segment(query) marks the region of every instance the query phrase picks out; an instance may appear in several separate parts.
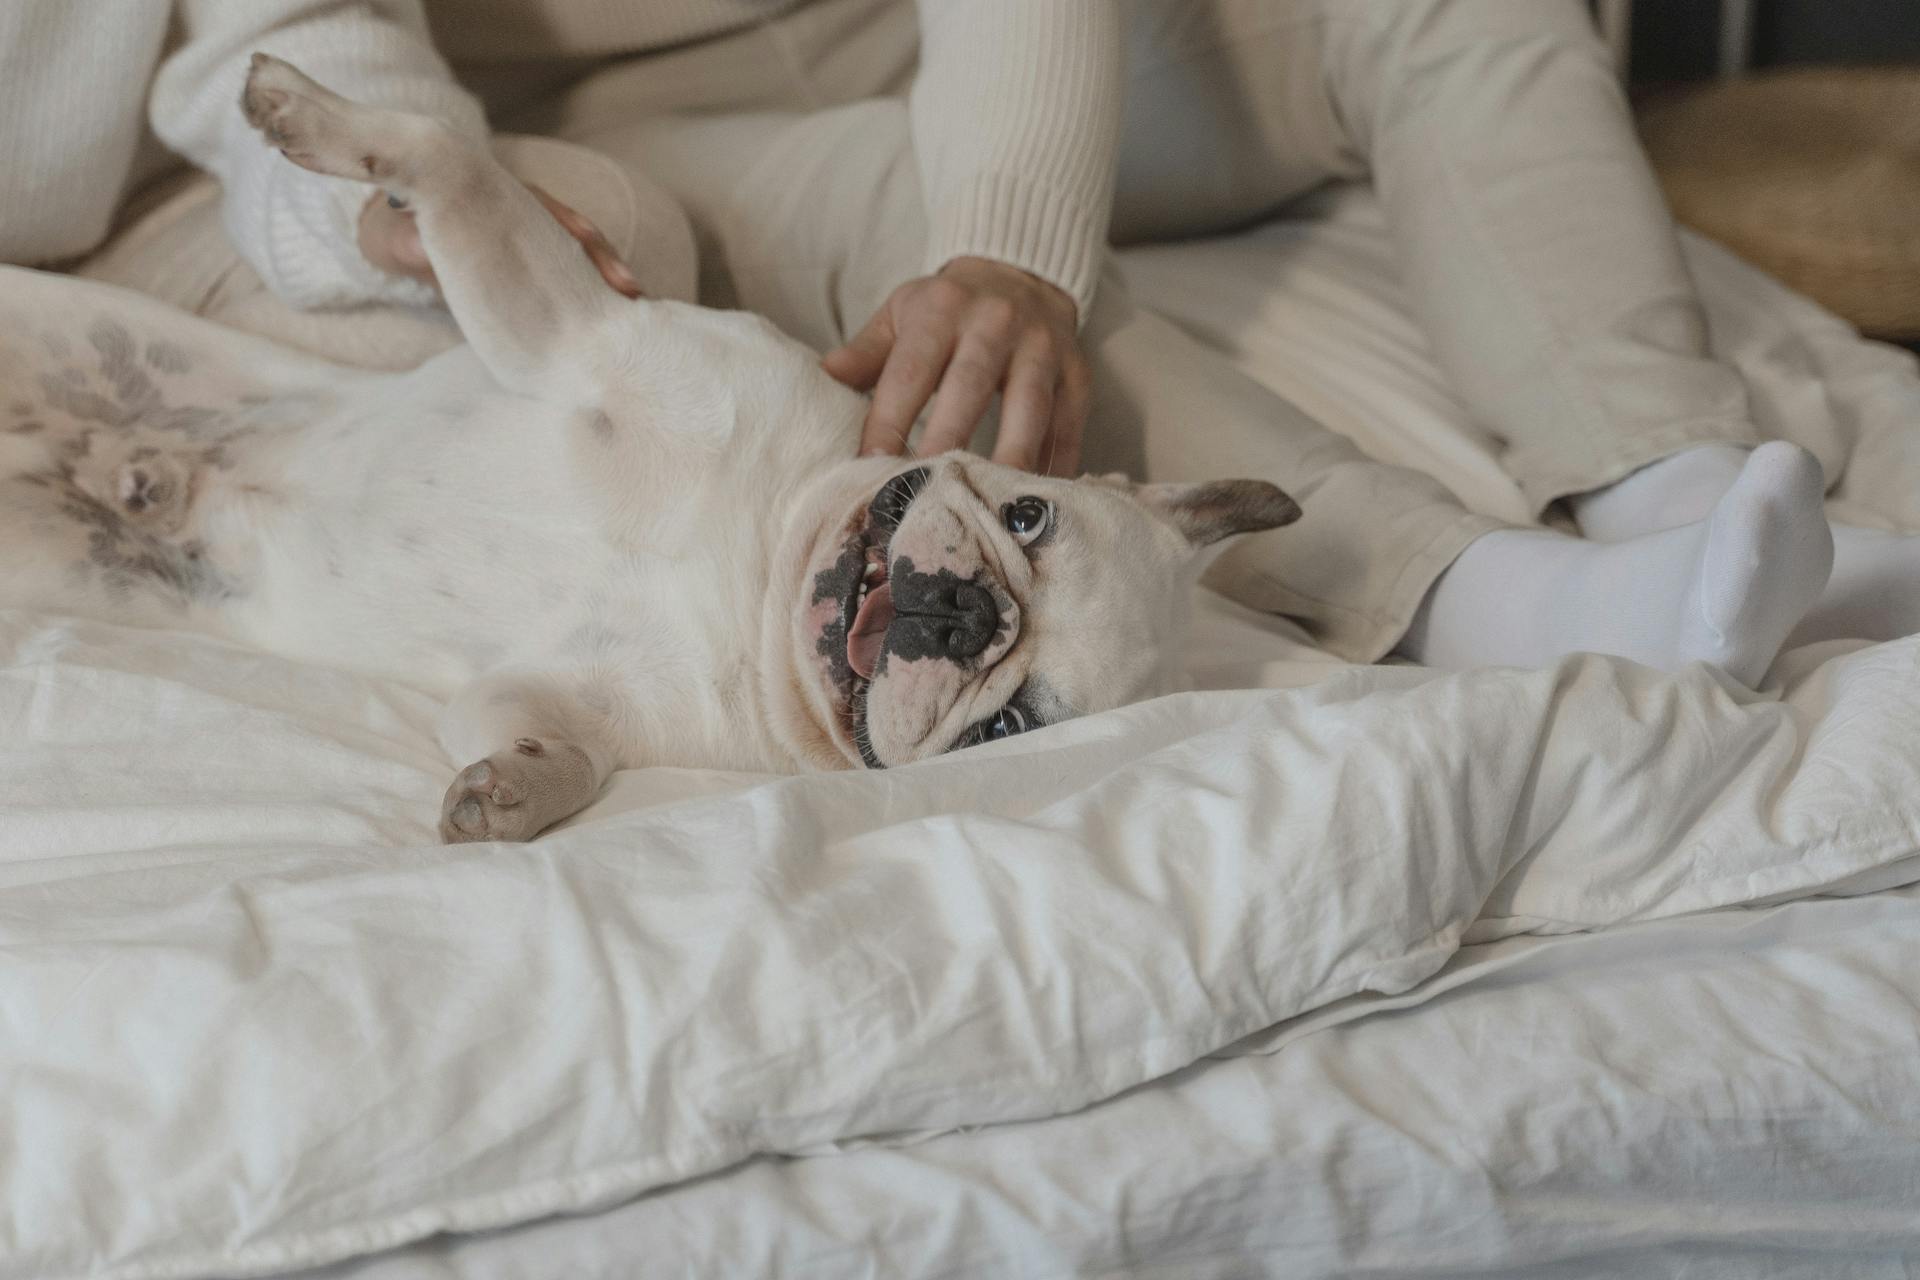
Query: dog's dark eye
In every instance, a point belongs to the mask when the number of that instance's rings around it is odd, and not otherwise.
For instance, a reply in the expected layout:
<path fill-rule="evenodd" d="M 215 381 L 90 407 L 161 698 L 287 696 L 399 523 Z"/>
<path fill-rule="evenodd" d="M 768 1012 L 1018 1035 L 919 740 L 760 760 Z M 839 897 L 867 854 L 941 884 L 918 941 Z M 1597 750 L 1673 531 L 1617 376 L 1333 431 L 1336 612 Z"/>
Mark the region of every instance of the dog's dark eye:
<path fill-rule="evenodd" d="M 992 715 L 969 726 L 949 750 L 958 750 L 988 742 L 1000 740 L 1041 727 L 1041 720 L 1032 718 L 1016 704 L 1020 694 L 1016 694 L 1015 699 Z"/>
<path fill-rule="evenodd" d="M 989 741 L 1001 739 L 1024 732 L 1029 726 L 1023 713 L 1016 708 L 1009 706 L 1001 710 L 983 724 L 983 739 Z"/>
<path fill-rule="evenodd" d="M 1022 547 L 1030 545 L 1048 530 L 1052 517 L 1052 508 L 1049 504 L 1035 497 L 1025 496 L 1003 507 L 1003 518 L 1006 526 Z"/>

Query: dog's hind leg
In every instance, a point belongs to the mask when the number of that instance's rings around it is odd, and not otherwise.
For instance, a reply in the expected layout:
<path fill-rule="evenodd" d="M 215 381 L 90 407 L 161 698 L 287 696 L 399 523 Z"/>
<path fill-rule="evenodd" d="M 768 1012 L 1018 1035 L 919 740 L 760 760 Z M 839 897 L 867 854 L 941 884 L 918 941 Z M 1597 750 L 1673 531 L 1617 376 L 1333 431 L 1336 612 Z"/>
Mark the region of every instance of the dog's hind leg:
<path fill-rule="evenodd" d="M 318 173 L 377 184 L 415 209 L 423 242 L 449 307 L 471 345 L 504 386 L 536 397 L 574 401 L 592 398 L 592 384 L 574 373 L 573 362 L 588 355 L 594 334 L 623 307 L 635 305 L 612 291 L 573 238 L 529 189 L 497 162 L 489 150 L 426 116 L 357 104 L 334 94 L 283 61 L 256 53 L 241 103 L 248 120 L 293 162 Z"/>
<path fill-rule="evenodd" d="M 517 676 L 501 674 L 487 677 L 461 693 L 445 714 L 440 737 L 454 759 L 479 759 L 458 772 L 443 799 L 438 833 L 446 843 L 530 840 L 542 830 L 580 811 L 592 801 L 613 768 L 612 754 L 601 743 L 590 712 L 557 681 L 535 675 Z"/>

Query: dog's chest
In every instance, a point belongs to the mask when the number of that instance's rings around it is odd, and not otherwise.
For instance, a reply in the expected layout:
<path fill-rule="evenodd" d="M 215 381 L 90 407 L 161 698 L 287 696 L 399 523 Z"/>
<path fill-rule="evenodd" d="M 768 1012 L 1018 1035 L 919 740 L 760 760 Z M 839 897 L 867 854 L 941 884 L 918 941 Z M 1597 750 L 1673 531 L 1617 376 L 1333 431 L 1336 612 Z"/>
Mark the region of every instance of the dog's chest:
<path fill-rule="evenodd" d="M 226 607 L 233 631 L 261 647 L 399 678 L 449 697 L 491 671 L 533 671 L 562 685 L 605 718 L 611 736 L 634 744 L 673 742 L 676 758 L 761 768 L 759 743 L 745 741 L 769 570 L 766 504 L 740 492 L 725 466 L 627 475 L 596 474 L 571 453 L 565 412 L 495 392 L 466 394 L 458 360 L 352 402 L 331 418 L 308 425 L 278 455 L 235 470 L 271 499 L 231 487 L 207 512 L 208 528 L 224 552 L 245 562 L 246 589 Z"/>

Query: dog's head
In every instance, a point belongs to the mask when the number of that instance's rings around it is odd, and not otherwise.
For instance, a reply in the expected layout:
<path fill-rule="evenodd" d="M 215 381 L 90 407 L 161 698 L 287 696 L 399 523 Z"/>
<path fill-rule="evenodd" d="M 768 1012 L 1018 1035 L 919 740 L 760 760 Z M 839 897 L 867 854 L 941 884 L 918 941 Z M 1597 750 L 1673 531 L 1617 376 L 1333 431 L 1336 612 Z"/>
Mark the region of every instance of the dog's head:
<path fill-rule="evenodd" d="M 1231 535 L 1279 527 L 1299 517 L 1299 507 L 1276 486 L 1249 479 L 1194 485 L 1135 485 L 1117 478 L 1048 479 L 956 452 L 920 463 L 899 463 L 878 487 L 828 523 L 811 550 L 791 634 L 801 669 L 818 683 L 805 701 L 826 713 L 825 734 L 846 761 L 882 769 L 1138 700 L 1156 691 L 1180 636 L 1203 549 Z"/>

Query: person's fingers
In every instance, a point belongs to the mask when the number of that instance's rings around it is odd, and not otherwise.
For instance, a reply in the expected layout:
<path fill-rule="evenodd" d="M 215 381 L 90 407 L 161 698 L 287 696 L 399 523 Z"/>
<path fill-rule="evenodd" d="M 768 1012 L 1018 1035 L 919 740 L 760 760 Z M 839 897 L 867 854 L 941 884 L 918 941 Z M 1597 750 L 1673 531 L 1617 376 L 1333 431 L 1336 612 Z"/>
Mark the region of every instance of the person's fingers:
<path fill-rule="evenodd" d="M 903 447 L 914 423 L 937 387 L 953 352 L 954 337 L 952 329 L 943 324 L 919 327 L 898 336 L 875 388 L 862 443 L 891 451 L 896 443 Z"/>
<path fill-rule="evenodd" d="M 974 435 L 1007 373 L 1016 334 L 1017 317 L 1012 305 L 996 298 L 981 303 L 969 314 L 966 329 L 940 381 L 918 451 L 929 456 L 966 446 Z"/>
<path fill-rule="evenodd" d="M 630 299 L 641 297 L 643 292 L 637 279 L 611 243 L 593 222 L 537 185 L 528 183 L 528 188 L 563 228 L 578 241 L 608 285 Z"/>
<path fill-rule="evenodd" d="M 1025 470 L 1034 470 L 1039 464 L 1051 427 L 1058 376 L 1057 367 L 1049 349 L 1041 343 L 1029 342 L 1014 353 L 1002 395 L 1000 430 L 993 457 L 993 461 Z"/>
<path fill-rule="evenodd" d="M 822 361 L 823 367 L 828 374 L 853 389 L 864 391 L 872 388 L 880 376 L 893 345 L 894 337 L 890 303 L 881 308 L 854 337 L 840 347 L 826 354 Z"/>
<path fill-rule="evenodd" d="M 1078 474 L 1085 429 L 1090 413 L 1092 398 L 1091 373 L 1083 360 L 1070 360 L 1062 373 L 1055 396 L 1049 452 L 1042 462 L 1047 474 L 1067 478 Z"/>

